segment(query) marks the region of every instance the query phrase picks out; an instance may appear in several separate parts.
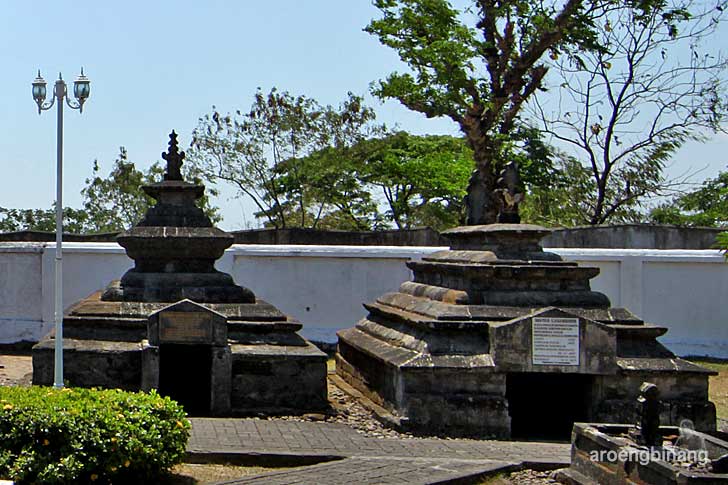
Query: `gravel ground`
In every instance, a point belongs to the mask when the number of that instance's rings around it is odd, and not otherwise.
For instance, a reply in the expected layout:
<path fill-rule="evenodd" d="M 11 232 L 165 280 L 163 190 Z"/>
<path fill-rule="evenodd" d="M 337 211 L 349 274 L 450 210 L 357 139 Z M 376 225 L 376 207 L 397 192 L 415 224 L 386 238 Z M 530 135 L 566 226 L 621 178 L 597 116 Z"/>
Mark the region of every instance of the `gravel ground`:
<path fill-rule="evenodd" d="M 409 433 L 402 433 L 386 427 L 376 419 L 370 411 L 340 389 L 329 380 L 328 385 L 329 401 L 331 405 L 331 411 L 326 414 L 320 414 L 314 413 L 301 416 L 290 416 L 263 418 L 268 419 L 294 421 L 315 421 L 345 424 L 367 437 L 384 438 L 417 438 Z"/>
<path fill-rule="evenodd" d="M 555 471 L 538 471 L 528 469 L 512 473 L 503 478 L 503 484 L 526 485 L 540 485 L 555 484 L 559 483 L 553 478 Z"/>
<path fill-rule="evenodd" d="M 8 353 L 0 354 L 0 385 L 9 386 L 16 386 L 21 385 L 26 386 L 31 384 L 32 378 L 32 360 L 30 355 L 22 353 Z"/>

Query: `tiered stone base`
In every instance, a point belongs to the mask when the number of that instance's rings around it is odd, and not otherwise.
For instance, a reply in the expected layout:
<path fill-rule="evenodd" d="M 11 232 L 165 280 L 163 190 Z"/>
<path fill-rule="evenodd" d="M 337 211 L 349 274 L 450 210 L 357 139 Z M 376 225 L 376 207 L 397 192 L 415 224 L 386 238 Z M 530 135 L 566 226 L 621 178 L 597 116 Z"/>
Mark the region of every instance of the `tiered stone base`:
<path fill-rule="evenodd" d="M 715 407 L 708 399 L 708 377 L 715 373 L 676 357 L 656 340 L 667 329 L 644 322 L 625 309 L 611 307 L 605 295 L 591 290 L 589 280 L 598 274 L 598 268 L 582 268 L 543 251 L 537 242 L 547 231 L 536 226 L 499 224 L 458 228 L 445 234 L 453 239 L 453 248 L 407 264 L 414 274 L 414 280 L 366 305 L 369 315 L 352 328 L 338 332 L 337 375 L 398 417 L 402 427 L 416 432 L 527 438 L 542 427 L 547 438 L 554 429 L 565 439 L 574 421 L 636 422 L 635 403 L 642 381 L 654 382 L 663 392 L 663 423 L 677 425 L 682 419 L 691 419 L 699 431 L 715 430 Z M 576 333 L 568 345 L 557 330 L 538 349 L 554 361 L 537 359 L 533 323 L 536 318 L 547 327 L 566 321 Z M 570 358 L 560 360 L 561 345 L 566 345 Z"/>
<path fill-rule="evenodd" d="M 399 418 L 397 423 L 401 429 L 432 434 L 444 434 L 450 436 L 467 436 L 474 435 L 505 439 L 510 436 L 510 419 L 505 395 L 506 387 L 505 374 L 495 372 L 495 367 L 488 355 L 464 356 L 426 356 L 388 344 L 358 329 L 347 329 L 339 333 L 339 344 L 336 359 L 337 374 L 376 403 L 386 408 Z"/>
<path fill-rule="evenodd" d="M 248 304 L 205 304 L 204 307 L 223 315 L 227 318 L 228 345 L 212 352 L 211 359 L 230 359 L 230 374 L 227 382 L 208 384 L 228 391 L 229 414 L 301 412 L 326 408 L 327 404 L 326 373 L 326 354 L 296 333 L 302 325 L 292 320 L 271 305 L 261 300 Z M 167 307 L 169 303 L 112 302 L 100 300 L 100 293 L 96 293 L 76 304 L 64 318 L 64 379 L 71 386 L 118 388 L 129 390 L 144 389 L 145 362 L 149 359 L 145 353 L 148 315 Z M 54 335 L 49 335 L 33 348 L 33 384 L 51 385 L 53 381 L 54 357 Z M 198 362 L 202 366 L 210 366 L 216 363 Z M 162 350 L 160 359 L 165 359 Z"/>

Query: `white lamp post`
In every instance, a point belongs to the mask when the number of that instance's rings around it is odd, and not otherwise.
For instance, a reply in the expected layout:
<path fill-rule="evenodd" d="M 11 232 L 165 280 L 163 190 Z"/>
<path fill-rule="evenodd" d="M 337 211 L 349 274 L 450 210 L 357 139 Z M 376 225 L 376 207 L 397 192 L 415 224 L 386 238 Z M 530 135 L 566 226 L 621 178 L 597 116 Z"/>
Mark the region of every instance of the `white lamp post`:
<path fill-rule="evenodd" d="M 46 81 L 41 77 L 40 70 L 32 85 L 32 95 L 37 104 L 39 114 L 44 110 L 50 110 L 57 100 L 57 173 L 56 198 L 56 241 L 55 264 L 55 353 L 54 388 L 63 388 L 63 332 L 62 328 L 63 318 L 62 279 L 62 171 L 63 139 L 63 102 L 64 98 L 70 109 L 78 109 L 81 113 L 84 104 L 90 94 L 90 82 L 81 69 L 81 74 L 74 82 L 74 93 L 75 101 L 68 98 L 67 87 L 60 74 L 55 84 L 52 99 L 46 103 Z"/>

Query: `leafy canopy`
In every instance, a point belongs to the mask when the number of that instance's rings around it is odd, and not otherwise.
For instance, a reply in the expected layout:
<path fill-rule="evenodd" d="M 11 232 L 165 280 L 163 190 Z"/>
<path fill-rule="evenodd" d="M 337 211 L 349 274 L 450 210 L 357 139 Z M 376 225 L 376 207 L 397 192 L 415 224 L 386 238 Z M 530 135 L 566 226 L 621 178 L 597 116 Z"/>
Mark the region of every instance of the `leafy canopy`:
<path fill-rule="evenodd" d="M 728 172 L 721 172 L 716 178 L 705 180 L 700 188 L 674 198 L 670 201 L 662 204 L 651 210 L 649 217 L 650 221 L 655 223 L 697 227 L 728 227 Z"/>
<path fill-rule="evenodd" d="M 143 192 L 142 186 L 161 181 L 164 169 L 157 161 L 145 171 L 138 170 L 133 162 L 128 160 L 127 150 L 120 146 L 120 151 L 109 174 L 105 177 L 101 175 L 101 169 L 97 160 L 93 162 L 92 176 L 85 181 L 86 185 L 81 192 L 84 199 L 82 209 L 63 207 L 63 233 L 81 234 L 119 232 L 130 228 L 140 220 L 155 201 Z M 55 207 L 48 209 L 22 209 L 0 208 L 0 232 L 12 232 L 26 230 L 49 232 L 55 232 Z M 221 218 L 216 207 L 212 206 L 208 194 L 216 196 L 217 191 L 208 189 L 198 203 L 208 217 L 214 222 L 219 222 Z M 196 184 L 201 183 L 201 179 L 192 167 L 183 165 L 182 169 L 185 179 Z"/>
<path fill-rule="evenodd" d="M 363 105 L 361 97 L 351 94 L 338 106 L 323 106 L 313 99 L 279 91 L 274 87 L 266 94 L 259 89 L 249 110 L 224 114 L 213 107 L 213 112 L 201 118 L 193 134 L 193 142 L 187 158 L 204 179 L 214 184 L 221 183 L 232 185 L 240 197 L 249 197 L 259 209 L 255 217 L 264 218 L 269 226 L 281 228 L 292 226 L 312 227 L 335 206 L 345 204 L 345 199 L 329 200 L 330 195 L 320 191 L 327 185 L 354 188 L 346 178 L 347 168 L 325 152 L 326 148 L 343 149 L 376 133 L 383 128 L 374 124 L 374 111 Z M 336 168 L 326 170 L 320 178 L 307 168 L 318 168 L 325 162 Z M 310 211 L 310 205 L 318 198 L 319 207 Z M 351 213 L 350 207 L 338 208 L 345 213 Z"/>
<path fill-rule="evenodd" d="M 638 23 L 652 11 L 664 11 L 663 20 L 670 23 L 672 14 L 664 0 L 571 0 L 548 2 L 535 2 L 527 0 L 471 0 L 467 9 L 457 10 L 446 0 L 374 0 L 383 17 L 371 21 L 365 30 L 378 38 L 381 43 L 395 50 L 410 71 L 393 73 L 373 86 L 373 93 L 380 97 L 397 99 L 408 108 L 430 117 L 446 116 L 457 122 L 472 148 L 479 176 L 472 179 L 468 194 L 483 193 L 478 197 L 469 197 L 468 219 L 471 224 L 494 223 L 499 208 L 494 192 L 499 171 L 508 160 L 508 146 L 519 125 L 519 115 L 524 105 L 541 87 L 549 66 L 541 59 L 548 52 L 555 55 L 583 50 L 604 50 L 598 39 L 599 24 L 612 11 L 627 8 L 635 11 Z"/>

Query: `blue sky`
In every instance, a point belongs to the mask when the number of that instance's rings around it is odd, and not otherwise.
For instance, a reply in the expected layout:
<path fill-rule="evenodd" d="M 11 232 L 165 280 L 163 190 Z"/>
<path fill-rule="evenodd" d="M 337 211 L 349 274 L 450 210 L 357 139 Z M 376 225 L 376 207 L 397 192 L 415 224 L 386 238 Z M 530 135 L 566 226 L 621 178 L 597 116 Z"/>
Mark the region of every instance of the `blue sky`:
<path fill-rule="evenodd" d="M 143 168 L 158 160 L 172 128 L 178 131 L 181 143 L 186 146 L 199 117 L 211 111 L 213 105 L 224 111 L 249 107 L 256 87 L 268 90 L 271 86 L 312 97 L 325 104 L 338 104 L 348 92 L 366 93 L 370 82 L 402 67 L 394 53 L 361 30 L 378 13 L 369 0 L 187 1 L 147 1 L 97 2 L 5 1 L 0 19 L 0 57 L 3 66 L 0 84 L 0 207 L 50 207 L 55 195 L 55 109 L 39 116 L 29 89 L 39 67 L 51 87 L 59 72 L 71 83 L 82 65 L 91 81 L 91 96 L 82 114 L 65 110 L 65 144 L 64 205 L 81 206 L 80 192 L 96 158 L 107 173 L 121 145 L 126 147 L 130 158 Z M 672 171 L 706 168 L 699 177 L 713 176 L 728 164 L 728 136 L 723 135 L 706 144 L 686 146 L 678 155 Z M 417 133 L 457 133 L 457 127 L 448 120 L 429 120 L 392 102 L 381 105 L 372 99 L 380 121 Z M 237 229 L 254 223 L 250 203 L 232 200 L 225 191 L 215 202 L 223 209 L 223 229 Z"/>

